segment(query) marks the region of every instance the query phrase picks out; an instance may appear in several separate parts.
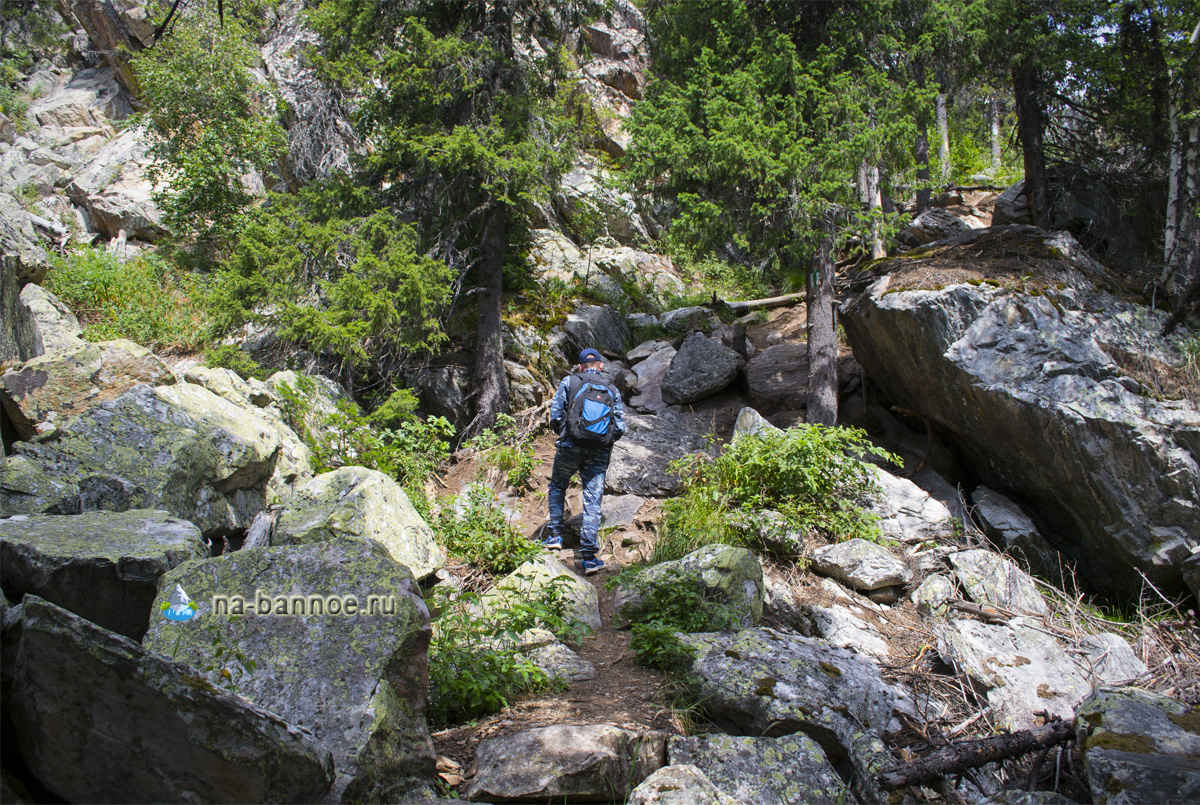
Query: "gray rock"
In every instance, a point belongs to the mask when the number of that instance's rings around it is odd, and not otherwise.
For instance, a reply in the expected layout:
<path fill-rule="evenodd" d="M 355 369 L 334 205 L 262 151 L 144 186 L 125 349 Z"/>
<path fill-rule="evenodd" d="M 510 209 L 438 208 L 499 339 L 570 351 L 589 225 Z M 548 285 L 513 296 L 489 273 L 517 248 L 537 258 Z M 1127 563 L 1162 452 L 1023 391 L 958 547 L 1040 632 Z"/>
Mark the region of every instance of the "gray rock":
<path fill-rule="evenodd" d="M 1018 568 L 1012 561 L 1001 555 L 984 549 L 973 549 L 954 553 L 948 556 L 954 573 L 970 598 L 979 603 L 1003 608 L 1014 612 L 1038 615 L 1043 615 L 1048 611 L 1045 600 L 1030 577 Z"/>
<path fill-rule="evenodd" d="M 757 408 L 767 411 L 792 410 L 806 408 L 809 364 L 806 343 L 785 342 L 769 346 L 752 357 L 746 365 L 745 373 L 751 403 Z"/>
<path fill-rule="evenodd" d="M 11 687 L 6 686 L 4 705 L 6 724 L 13 725 L 13 746 L 33 774 L 50 790 L 67 801 L 103 801 L 310 802 L 322 800 L 331 783 L 334 768 L 330 756 L 308 735 L 269 711 L 208 683 L 194 669 L 166 658 L 35 596 L 25 597 L 16 651 L 4 659 Z"/>
<path fill-rule="evenodd" d="M 497 582 L 492 590 L 483 597 L 481 604 L 485 609 L 535 597 L 555 585 L 563 590 L 565 599 L 563 615 L 576 621 L 594 630 L 600 629 L 601 623 L 598 594 L 593 586 L 570 569 L 555 557 L 547 553 L 543 553 L 524 563 L 507 576 Z"/>
<path fill-rule="evenodd" d="M 0 584 L 8 596 L 37 595 L 102 626 L 137 641 L 147 630 L 159 576 L 184 561 L 208 555 L 196 526 L 171 517 L 164 511 L 132 510 L 123 512 L 92 512 L 76 515 L 17 515 L 0 521 Z"/>
<path fill-rule="evenodd" d="M 751 626 L 762 618 L 764 586 L 761 562 L 753 553 L 744 548 L 715 544 L 703 547 L 677 560 L 660 563 L 646 568 L 639 573 L 635 580 L 619 586 L 614 601 L 614 608 L 623 618 L 630 619 L 637 613 L 649 591 L 662 584 L 682 583 L 701 592 L 705 600 L 729 607 L 738 617 L 739 626 Z"/>
<path fill-rule="evenodd" d="M 686 338 L 673 358 L 662 382 L 662 399 L 669 404 L 685 404 L 699 401 L 724 389 L 736 378 L 745 363 L 742 357 L 719 342 L 700 333 L 694 333 Z"/>
<path fill-rule="evenodd" d="M 924 579 L 911 596 L 913 602 L 922 613 L 944 617 L 948 611 L 948 602 L 957 597 L 955 585 L 951 578 L 942 574 L 933 574 Z"/>
<path fill-rule="evenodd" d="M 866 592 L 909 583 L 913 574 L 906 564 L 897 558 L 885 547 L 858 538 L 821 547 L 812 552 L 812 570 L 835 579 L 855 590 Z"/>
<path fill-rule="evenodd" d="M 710 333 L 721 326 L 720 318 L 714 311 L 700 305 L 674 309 L 663 313 L 659 317 L 659 324 L 666 332 L 676 335 L 687 335 L 694 332 Z"/>
<path fill-rule="evenodd" d="M 784 578 L 764 571 L 763 625 L 804 633 L 810 627 L 804 607 L 798 604 L 795 592 Z"/>
<path fill-rule="evenodd" d="M 146 176 L 146 169 L 150 162 L 142 132 L 132 127 L 105 144 L 92 160 L 73 176 L 66 190 L 72 201 L 86 210 L 93 228 L 107 238 L 116 238 L 123 230 L 129 237 L 153 242 L 165 234 L 161 211 L 154 200 L 154 187 Z"/>
<path fill-rule="evenodd" d="M 74 314 L 55 296 L 38 285 L 30 283 L 21 288 L 15 325 L 21 358 L 27 360 L 50 352 L 82 346 L 81 334 L 82 328 Z"/>
<path fill-rule="evenodd" d="M 1087 677 L 1096 685 L 1113 685 L 1130 684 L 1147 673 L 1147 667 L 1136 655 L 1123 637 L 1113 633 L 1099 633 L 1083 637 L 1078 647 L 1087 653 L 1078 663 L 1084 667 Z"/>
<path fill-rule="evenodd" d="M 1007 188 L 995 201 L 993 210 L 992 225 L 997 226 L 1016 224 L 1027 224 L 1032 222 L 1027 198 L 1024 192 L 1024 179 Z"/>
<path fill-rule="evenodd" d="M 980 227 L 978 221 L 961 217 L 944 208 L 931 207 L 918 215 L 902 230 L 895 236 L 900 243 L 911 248 L 950 237 Z"/>
<path fill-rule="evenodd" d="M 465 790 L 466 799 L 526 800 L 623 801 L 636 786 L 664 762 L 666 736 L 662 733 L 639 733 L 604 724 L 574 726 L 562 724 L 526 730 L 515 734 L 485 739 L 476 750 L 477 773 Z"/>
<path fill-rule="evenodd" d="M 0 399 L 20 438 L 28 440 L 55 430 L 79 414 L 123 394 L 138 384 L 162 385 L 176 382 L 174 376 L 161 360 L 144 347 L 124 339 L 95 343 L 79 342 L 75 345 L 30 359 L 0 376 Z"/>
<path fill-rule="evenodd" d="M 738 801 L 719 790 L 696 766 L 690 764 L 667 765 L 655 771 L 630 792 L 626 805 L 737 805 Z"/>
<path fill-rule="evenodd" d="M 904 543 L 917 543 L 929 541 L 950 540 L 956 536 L 957 521 L 945 505 L 911 480 L 894 475 L 872 464 L 869 471 L 881 490 L 881 494 L 870 503 L 869 509 L 879 517 L 879 527 L 884 537 Z"/>
<path fill-rule="evenodd" d="M 663 346 L 633 366 L 633 370 L 637 378 L 636 393 L 630 397 L 629 404 L 636 411 L 648 413 L 657 413 L 667 407 L 667 403 L 663 400 L 663 381 L 676 355 L 676 350 L 667 342 Z"/>
<path fill-rule="evenodd" d="M 429 615 L 412 574 L 374 541 L 338 540 L 306 544 L 243 550 L 213 558 L 185 563 L 162 577 L 158 606 L 168 602 L 168 592 L 180 585 L 198 608 L 194 619 L 183 624 L 155 617 L 143 643 L 150 649 L 173 655 L 197 668 L 218 684 L 226 674 L 241 696 L 312 732 L 319 746 L 333 754 L 336 776 L 332 796 L 347 799 L 387 799 L 408 779 L 432 776 L 434 757 L 424 715 L 427 682 L 426 651 L 430 635 Z M 237 649 L 235 657 L 214 653 L 220 647 Z M 309 608 L 319 600 L 322 615 Z"/>
<path fill-rule="evenodd" d="M 833 648 L 821 640 L 758 627 L 733 634 L 711 633 L 681 636 L 682 641 L 698 650 L 691 669 L 707 714 L 730 732 L 771 737 L 802 732 L 817 742 L 833 766 L 852 770 L 852 788 L 857 797 L 870 801 L 883 799 L 873 780 L 891 761 L 881 737 L 888 732 L 895 708 L 907 706 L 899 693 L 883 681 L 875 663 L 843 649 Z"/>
<path fill-rule="evenodd" d="M 1094 801 L 1098 803 L 1136 803 L 1191 802 L 1200 798 L 1200 709 L 1136 688 L 1100 689 L 1092 694 L 1078 707 L 1075 717 L 1077 743 L 1083 752 L 1084 768 Z"/>
<path fill-rule="evenodd" d="M 197 525 L 205 535 L 223 535 L 247 529 L 267 503 L 270 489 L 286 488 L 295 478 L 284 477 L 292 470 L 281 466 L 279 424 L 254 408 L 241 408 L 197 385 L 182 383 L 155 387 L 139 385 L 119 397 L 91 408 L 65 425 L 51 444 L 18 443 L 17 454 L 25 460 L 0 468 L 0 513 L 75 513 L 96 509 L 159 508 Z"/>
<path fill-rule="evenodd" d="M 715 733 L 691 737 L 674 736 L 668 741 L 667 762 L 673 766 L 684 764 L 695 766 L 720 790 L 738 802 L 766 805 L 801 805 L 844 802 L 848 793 L 845 784 L 815 741 L 803 734 L 769 737 L 736 736 Z"/>
<path fill-rule="evenodd" d="M 783 433 L 780 429 L 771 424 L 754 409 L 749 407 L 743 407 L 738 414 L 731 437 L 731 441 L 736 441 L 740 436 L 755 434 L 772 434 Z"/>
<path fill-rule="evenodd" d="M 433 415 L 442 416 L 457 426 L 465 425 L 469 421 L 471 414 L 469 403 L 471 383 L 470 371 L 465 367 L 456 364 L 422 370 L 412 381 L 412 387 L 417 392 L 423 411 Z"/>
<path fill-rule="evenodd" d="M 761 510 L 748 513 L 736 511 L 727 516 L 729 524 L 740 531 L 750 539 L 753 546 L 759 550 L 787 560 L 794 560 L 805 554 L 805 534 L 788 523 L 783 514 L 773 510 Z"/>
<path fill-rule="evenodd" d="M 1077 805 L 1076 801 L 1052 791 L 1029 791 L 1017 789 L 1009 789 L 995 794 L 980 802 L 979 805 Z"/>
<path fill-rule="evenodd" d="M 1200 549 L 1196 549 L 1182 562 L 1182 573 L 1185 583 L 1191 591 L 1197 602 L 1200 602 Z"/>
<path fill-rule="evenodd" d="M 631 195 L 618 188 L 614 177 L 591 157 L 583 157 L 562 177 L 559 196 L 555 198 L 555 208 L 568 224 L 582 232 L 592 232 L 599 226 L 603 228 L 602 233 L 626 244 L 646 243 L 650 240 L 649 232 Z"/>
<path fill-rule="evenodd" d="M 671 347 L 672 343 L 669 341 L 654 339 L 655 340 L 644 341 L 626 353 L 626 359 L 632 365 L 649 357 L 660 350 L 667 347 Z M 651 315 L 649 314 L 629 314 L 625 317 L 631 328 L 644 325 L 635 324 L 629 321 L 630 316 L 635 315 Z"/>
<path fill-rule="evenodd" d="M 610 354 L 623 354 L 630 338 L 630 333 L 622 317 L 609 306 L 583 305 L 568 315 L 564 328 L 569 338 L 570 350 L 566 357 L 572 364 L 576 361 L 580 350 L 591 347 Z"/>
<path fill-rule="evenodd" d="M 987 487 L 980 486 L 971 495 L 974 506 L 974 512 L 986 535 L 1001 549 L 1024 560 L 1031 569 L 1040 575 L 1053 579 L 1057 577 L 1060 567 L 1057 552 L 1042 535 L 1033 522 L 1014 502 Z"/>
<path fill-rule="evenodd" d="M 1057 255 L 1035 279 L 1048 287 L 1040 296 L 987 285 L 951 285 L 935 290 L 901 290 L 889 293 L 890 275 L 879 280 L 844 310 L 842 320 L 858 361 L 888 397 L 926 417 L 959 442 L 962 453 L 974 456 L 986 484 L 1012 491 L 1055 530 L 1055 543 L 1100 590 L 1118 597 L 1136 597 L 1141 579 L 1128 568 L 1139 568 L 1164 593 L 1184 590 L 1180 566 L 1195 543 L 1195 524 L 1200 518 L 1197 490 L 1200 486 L 1200 412 L 1189 402 L 1156 399 L 1123 367 L 1151 363 L 1179 364 L 1179 342 L 1154 338 L 1167 315 L 1114 297 L 1097 287 L 1106 272 L 1081 256 L 1069 236 L 1030 229 L 994 227 L 959 245 L 965 263 L 1000 249 Z"/>
<path fill-rule="evenodd" d="M 0 274 L 10 278 L 15 288 L 10 304 L 15 308 L 17 295 L 23 282 L 40 281 L 49 266 L 46 253 L 39 243 L 39 238 L 28 215 L 17 200 L 7 193 L 0 192 Z M 6 286 L 6 295 L 13 289 Z M 12 322 L 16 319 L 5 319 Z"/>
<path fill-rule="evenodd" d="M 934 625 L 939 654 L 969 678 L 979 690 L 984 691 L 998 725 L 1011 731 L 1031 728 L 1035 721 L 1034 713 L 1044 710 L 1064 718 L 1071 718 L 1075 707 L 1091 690 L 1090 685 L 1062 646 L 1051 636 L 1036 627 L 1037 621 L 1025 618 L 1015 618 L 1007 624 L 987 624 L 973 620 L 959 620 Z"/>
<path fill-rule="evenodd" d="M 380 472 L 362 467 L 347 466 L 318 476 L 296 489 L 276 523 L 271 541 L 273 545 L 302 544 L 340 538 L 373 540 L 384 546 L 393 560 L 407 566 L 417 579 L 427 578 L 445 563 L 445 552 L 438 543 L 432 530 L 412 505 L 403 489 L 390 477 Z"/>
<path fill-rule="evenodd" d="M 678 478 L 669 472 L 668 467 L 671 462 L 689 453 L 708 450 L 708 445 L 695 420 L 668 407 L 655 416 L 626 413 L 627 430 L 624 436 L 614 445 L 606 478 L 606 491 L 621 494 L 633 494 L 649 497 L 662 497 L 677 493 L 681 487 Z"/>
<path fill-rule="evenodd" d="M 0 365 L 27 359 L 22 353 L 20 344 L 21 340 L 16 327 L 19 307 L 19 297 L 21 286 L 15 267 L 10 267 L 8 257 L 2 257 L 0 261 Z M 0 248 L 6 248 L 3 229 L 7 226 L 7 222 L 0 221 Z"/>
<path fill-rule="evenodd" d="M 580 656 L 548 630 L 536 627 L 513 637 L 500 637 L 489 640 L 483 647 L 491 650 L 512 651 L 519 653 L 545 673 L 549 679 L 569 683 L 591 680 L 597 676 L 594 665 Z"/>
<path fill-rule="evenodd" d="M 860 609 L 856 611 L 848 607 L 839 605 L 827 606 L 810 605 L 806 609 L 811 631 L 805 632 L 824 638 L 831 646 L 848 649 L 856 653 L 886 660 L 890 654 L 887 642 L 877 628 L 860 614 L 866 614 Z"/>

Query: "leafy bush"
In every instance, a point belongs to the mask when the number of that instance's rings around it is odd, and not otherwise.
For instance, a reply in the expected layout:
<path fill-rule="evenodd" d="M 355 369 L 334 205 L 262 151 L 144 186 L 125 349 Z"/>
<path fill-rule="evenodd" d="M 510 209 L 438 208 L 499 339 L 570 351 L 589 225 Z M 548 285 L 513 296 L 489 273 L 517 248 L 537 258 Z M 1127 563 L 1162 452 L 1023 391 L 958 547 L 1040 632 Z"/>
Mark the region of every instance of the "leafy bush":
<path fill-rule="evenodd" d="M 256 361 L 244 350 L 236 346 L 225 344 L 207 348 L 204 354 L 204 361 L 207 366 L 218 368 L 225 368 L 235 372 L 244 379 L 252 379 L 266 380 L 274 371 L 263 366 Z"/>
<path fill-rule="evenodd" d="M 521 435 L 516 432 L 516 420 L 510 415 L 500 412 L 493 427 L 486 429 L 466 442 L 465 447 L 479 451 L 482 455 L 483 464 L 496 470 L 504 476 L 506 484 L 513 489 L 522 490 L 530 487 L 533 474 L 537 467 L 535 460 L 531 435 Z"/>
<path fill-rule="evenodd" d="M 310 377 L 300 376 L 297 389 L 283 383 L 279 389 L 282 410 L 286 420 L 311 450 L 314 470 L 319 473 L 352 464 L 377 470 L 395 479 L 405 490 L 413 505 L 424 518 L 430 519 L 430 505 L 424 489 L 425 481 L 449 455 L 450 439 L 454 434 L 453 426 L 441 416 L 421 420 L 409 411 L 408 418 L 401 418 L 399 413 L 413 397 L 410 391 L 398 390 L 379 408 L 384 412 L 377 420 L 374 414 L 364 416 L 353 402 L 339 400 L 333 412 L 321 416 L 314 413 L 313 398 L 315 383 Z M 390 423 L 392 427 L 380 427 L 380 421 Z"/>
<path fill-rule="evenodd" d="M 544 628 L 569 641 L 576 639 L 583 627 L 565 616 L 565 591 L 562 584 L 551 584 L 535 596 L 510 596 L 500 604 L 481 609 L 479 595 L 471 593 L 448 592 L 436 587 L 430 598 L 430 610 L 438 614 L 429 651 L 429 718 L 432 726 L 438 727 L 497 711 L 506 706 L 511 696 L 547 689 L 554 684 L 545 673 L 516 649 L 519 636 L 528 629 Z"/>
<path fill-rule="evenodd" d="M 636 607 L 627 607 L 623 613 L 632 623 L 630 647 L 635 653 L 640 664 L 666 671 L 683 671 L 690 665 L 695 652 L 675 636 L 677 632 L 721 631 L 737 628 L 740 622 L 737 612 L 727 605 L 706 597 L 705 591 L 683 577 L 658 579 L 652 585 L 636 579 L 623 581 L 640 592 L 640 601 Z"/>
<path fill-rule="evenodd" d="M 671 469 L 685 480 L 686 493 L 665 503 L 663 535 L 655 549 L 654 562 L 679 558 L 704 545 L 718 543 L 739 545 L 760 550 L 766 547 L 755 543 L 757 538 L 732 525 L 730 514 L 771 509 L 780 511 L 791 528 L 832 539 L 879 538 L 876 517 L 863 506 L 879 490 L 861 456 L 869 454 L 897 462 L 901 459 L 870 443 L 862 429 L 805 424 L 780 432 L 744 436 L 725 446 L 720 455 L 692 454 L 673 463 Z"/>
<path fill-rule="evenodd" d="M 539 545 L 521 535 L 510 523 L 497 503 L 494 493 L 484 485 L 475 484 L 467 490 L 466 504 L 462 511 L 455 512 L 452 504 L 443 505 L 436 521 L 436 528 L 442 543 L 450 553 L 493 575 L 507 574 L 538 554 L 541 549 Z"/>
<path fill-rule="evenodd" d="M 84 338 L 95 341 L 117 338 L 126 338 L 155 350 L 194 350 L 203 344 L 206 318 L 202 304 L 206 286 L 199 275 L 179 270 L 155 255 L 143 255 L 126 263 L 100 249 L 85 247 L 64 257 L 54 257 L 46 286 L 75 312 L 84 326 Z"/>

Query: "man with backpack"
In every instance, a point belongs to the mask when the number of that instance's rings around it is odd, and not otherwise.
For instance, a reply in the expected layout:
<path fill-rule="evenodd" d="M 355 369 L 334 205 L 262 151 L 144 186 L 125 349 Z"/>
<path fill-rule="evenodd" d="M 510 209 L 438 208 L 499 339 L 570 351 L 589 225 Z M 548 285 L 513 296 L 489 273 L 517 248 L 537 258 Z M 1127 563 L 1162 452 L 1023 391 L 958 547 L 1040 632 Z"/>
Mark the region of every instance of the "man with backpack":
<path fill-rule="evenodd" d="M 558 386 L 550 407 L 550 425 L 559 436 L 548 492 L 549 520 L 548 533 L 542 544 L 549 548 L 562 548 L 564 500 L 571 476 L 578 471 L 583 489 L 583 519 L 577 556 L 584 574 L 590 575 L 603 569 L 605 563 L 597 557 L 603 489 L 613 443 L 623 435 L 626 429 L 622 399 L 612 380 L 604 371 L 603 358 L 597 350 L 589 348 L 581 351 L 576 371 L 564 378 Z"/>

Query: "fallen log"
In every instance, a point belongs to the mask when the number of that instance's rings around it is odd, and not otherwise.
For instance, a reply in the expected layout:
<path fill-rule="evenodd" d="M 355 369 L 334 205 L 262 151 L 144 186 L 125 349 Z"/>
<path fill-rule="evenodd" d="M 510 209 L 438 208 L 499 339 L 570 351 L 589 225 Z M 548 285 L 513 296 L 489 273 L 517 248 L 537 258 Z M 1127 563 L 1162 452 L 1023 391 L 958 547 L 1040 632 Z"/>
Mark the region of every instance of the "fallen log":
<path fill-rule="evenodd" d="M 763 310 L 792 305 L 805 300 L 806 292 L 802 291 L 795 293 L 773 297 L 742 301 L 720 302 L 714 299 L 714 304 L 720 304 L 726 306 L 734 313 L 741 314 L 758 310 Z"/>
<path fill-rule="evenodd" d="M 1044 726 L 989 738 L 951 743 L 922 758 L 884 772 L 878 777 L 883 790 L 891 790 L 932 781 L 944 776 L 1012 757 L 1016 757 L 1038 749 L 1050 747 L 1070 740 L 1074 735 L 1074 721 L 1054 720 Z"/>

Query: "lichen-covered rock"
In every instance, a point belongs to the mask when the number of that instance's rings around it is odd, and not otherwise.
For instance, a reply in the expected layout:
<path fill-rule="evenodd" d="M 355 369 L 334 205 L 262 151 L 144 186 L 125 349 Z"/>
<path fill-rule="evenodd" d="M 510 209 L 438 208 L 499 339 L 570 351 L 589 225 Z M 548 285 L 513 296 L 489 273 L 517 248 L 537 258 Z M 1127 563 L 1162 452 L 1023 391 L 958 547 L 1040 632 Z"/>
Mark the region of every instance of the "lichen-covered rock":
<path fill-rule="evenodd" d="M 852 789 L 859 798 L 871 801 L 882 799 L 874 779 L 891 761 L 881 737 L 889 732 L 895 709 L 911 707 L 903 695 L 882 680 L 877 664 L 846 650 L 831 647 L 822 640 L 758 627 L 733 634 L 712 633 L 681 635 L 681 640 L 697 651 L 691 670 L 707 714 L 730 732 L 746 735 L 780 736 L 801 732 L 816 740 L 834 766 L 853 769 Z"/>
<path fill-rule="evenodd" d="M 724 389 L 735 379 L 745 362 L 743 358 L 717 340 L 696 332 L 687 337 L 671 360 L 668 370 L 662 380 L 662 399 L 669 404 L 684 404 L 699 401 Z"/>
<path fill-rule="evenodd" d="M 662 497 L 676 494 L 681 488 L 680 480 L 667 469 L 671 462 L 689 453 L 708 450 L 708 446 L 699 423 L 692 417 L 671 408 L 667 408 L 654 415 L 626 414 L 627 432 L 614 446 L 606 477 L 606 492 L 654 497 Z"/>
<path fill-rule="evenodd" d="M 1042 535 L 1034 523 L 1017 504 L 995 491 L 981 485 L 972 494 L 973 512 L 987 535 L 999 548 L 1024 560 L 1035 573 L 1051 579 L 1056 579 L 1061 569 L 1057 552 Z"/>
<path fill-rule="evenodd" d="M 513 650 L 522 655 L 545 673 L 549 679 L 569 683 L 594 679 L 596 675 L 595 666 L 590 662 L 585 660 L 547 629 L 537 628 L 527 630 L 514 638 L 506 637 L 495 638 L 488 642 L 487 648 L 502 650 Z"/>
<path fill-rule="evenodd" d="M 922 613 L 940 616 L 945 616 L 948 611 L 948 602 L 956 597 L 956 590 L 953 580 L 948 576 L 939 573 L 927 576 L 911 595 L 911 599 Z"/>
<path fill-rule="evenodd" d="M 831 646 L 848 649 L 857 653 L 885 659 L 889 656 L 888 644 L 879 631 L 864 615 L 863 610 L 840 605 L 826 606 L 813 605 L 806 607 L 807 619 L 810 625 L 810 633 L 824 638 Z"/>
<path fill-rule="evenodd" d="M 823 546 L 814 550 L 811 557 L 813 570 L 833 578 L 855 590 L 866 592 L 909 583 L 913 576 L 908 566 L 884 547 L 860 538 L 856 538 L 844 542 Z"/>
<path fill-rule="evenodd" d="M 165 511 L 132 510 L 123 512 L 91 512 L 75 515 L 17 515 L 0 521 L 0 584 L 7 595 L 17 597 L 33 593 L 119 634 L 139 640 L 146 631 L 160 575 L 185 561 L 208 555 L 198 530 L 193 524 L 170 517 Z"/>
<path fill-rule="evenodd" d="M 577 360 L 579 351 L 585 348 L 592 347 L 608 354 L 623 354 L 631 336 L 623 317 L 610 307 L 605 305 L 583 305 L 568 315 L 563 327 L 567 335 L 565 356 L 573 365 Z"/>
<path fill-rule="evenodd" d="M 869 509 L 879 517 L 879 528 L 885 538 L 905 543 L 917 543 L 931 540 L 948 539 L 955 536 L 957 523 L 947 506 L 909 479 L 899 477 L 875 465 L 870 465 L 869 472 L 881 490 L 881 494 L 870 503 Z"/>
<path fill-rule="evenodd" d="M 26 360 L 52 352 L 79 347 L 83 343 L 80 337 L 82 329 L 76 316 L 59 300 L 52 293 L 33 283 L 28 283 L 21 289 L 15 325 L 21 356 Z"/>
<path fill-rule="evenodd" d="M 182 624 L 154 617 L 143 644 L 204 670 L 217 683 L 226 675 L 241 696 L 314 733 L 318 745 L 332 753 L 335 765 L 334 797 L 350 799 L 397 798 L 412 778 L 432 775 L 434 758 L 424 714 L 427 683 L 426 652 L 430 634 L 429 615 L 410 570 L 394 561 L 382 546 L 372 541 L 342 539 L 299 545 L 246 549 L 208 559 L 187 562 L 163 576 L 156 606 L 164 605 L 178 584 L 197 606 L 195 618 Z"/>
<path fill-rule="evenodd" d="M 1140 660 L 1126 641 L 1120 635 L 1105 632 L 1085 636 L 1079 643 L 1079 647 L 1084 653 L 1078 660 L 1087 677 L 1097 685 L 1115 685 L 1130 684 L 1147 673 L 1147 666 Z"/>
<path fill-rule="evenodd" d="M 1129 567 L 1139 568 L 1165 594 L 1184 591 L 1180 565 L 1196 543 L 1196 522 L 1200 520 L 1200 410 L 1185 400 L 1163 400 L 1139 381 L 1139 367 L 1180 364 L 1182 337 L 1158 338 L 1166 315 L 1100 290 L 1107 271 L 1083 255 L 1071 236 L 1023 227 L 994 227 L 956 239 L 938 255 L 943 264 L 959 260 L 962 271 L 1000 271 L 1001 285 L 950 282 L 933 289 L 906 289 L 889 273 L 847 307 L 841 320 L 859 362 L 890 399 L 922 415 L 975 459 L 981 479 L 991 487 L 1011 490 L 1053 529 L 1055 544 L 1078 564 L 1081 578 L 1114 597 L 1136 598 L 1142 581 Z M 1022 272 L 1032 274 L 1034 291 L 1014 290 L 1006 274 L 1015 254 L 1029 255 Z M 881 270 L 904 268 L 898 261 L 882 265 Z"/>
<path fill-rule="evenodd" d="M 605 234 L 625 244 L 645 243 L 650 240 L 649 232 L 632 196 L 619 188 L 610 173 L 591 157 L 584 156 L 562 177 L 559 194 L 555 199 L 555 208 L 568 223 L 580 228 L 602 226 Z"/>
<path fill-rule="evenodd" d="M 1078 746 L 1082 749 L 1084 766 L 1094 803 L 1143 803 L 1192 802 L 1200 800 L 1200 709 L 1150 692 L 1132 688 L 1097 690 L 1076 709 L 1075 720 Z"/>
<path fill-rule="evenodd" d="M 563 801 L 623 801 L 638 784 L 664 763 L 666 734 L 654 732 L 639 733 L 604 724 L 574 726 L 562 724 L 526 730 L 515 734 L 486 739 L 476 749 L 476 775 L 466 788 L 466 798 L 472 800 Z"/>
<path fill-rule="evenodd" d="M 683 584 L 700 592 L 706 600 L 729 607 L 742 626 L 751 626 L 762 618 L 764 586 L 761 562 L 753 553 L 745 548 L 723 545 L 710 545 L 701 548 L 677 560 L 665 562 L 646 568 L 633 581 L 618 588 L 614 607 L 624 618 L 630 618 L 644 602 L 646 595 L 658 585 L 669 584 Z"/>
<path fill-rule="evenodd" d="M 677 335 L 686 335 L 692 332 L 710 333 L 721 325 L 720 317 L 711 309 L 701 306 L 689 306 L 664 312 L 659 317 L 659 325 L 669 333 Z"/>
<path fill-rule="evenodd" d="M 121 395 L 139 384 L 160 385 L 174 383 L 174 377 L 164 363 L 147 349 L 126 339 L 95 343 L 80 342 L 77 346 L 44 354 L 0 375 L 0 400 L 21 439 L 27 440 L 60 427 L 81 413 Z"/>
<path fill-rule="evenodd" d="M 794 410 L 806 407 L 807 399 L 809 362 L 806 343 L 785 342 L 769 346 L 752 357 L 746 365 L 745 373 L 751 404 L 765 411 Z"/>
<path fill-rule="evenodd" d="M 769 422 L 752 407 L 743 407 L 738 414 L 731 437 L 731 441 L 735 441 L 743 435 L 769 435 L 783 432 Z"/>
<path fill-rule="evenodd" d="M 1076 705 L 1092 690 L 1090 684 L 1061 645 L 1052 636 L 1037 628 L 1037 621 L 1025 618 L 1015 618 L 1006 624 L 988 624 L 973 620 L 956 620 L 934 626 L 939 652 L 943 659 L 968 676 L 976 687 L 985 693 L 997 724 L 1011 731 L 1032 728 L 1035 724 L 1035 713 L 1043 710 L 1064 718 L 1070 718 Z"/>
<path fill-rule="evenodd" d="M 735 736 L 714 733 L 691 737 L 674 736 L 668 741 L 667 759 L 669 764 L 693 764 L 720 790 L 738 802 L 762 805 L 802 805 L 844 802 L 847 796 L 846 786 L 815 741 L 803 733 L 776 737 Z"/>
<path fill-rule="evenodd" d="M 52 514 L 77 514 L 82 511 L 83 497 L 78 483 L 42 468 L 38 462 L 25 455 L 15 454 L 0 460 L 0 515 L 47 513 Z"/>
<path fill-rule="evenodd" d="M 315 477 L 296 490 L 278 519 L 271 540 L 273 545 L 302 544 L 344 537 L 375 540 L 385 547 L 393 559 L 409 568 L 419 580 L 428 577 L 445 563 L 445 552 L 437 542 L 432 530 L 412 505 L 403 489 L 391 478 L 378 471 L 356 466 L 347 466 Z"/>
<path fill-rule="evenodd" d="M 949 558 L 954 573 L 970 598 L 979 603 L 1003 608 L 1018 613 L 1044 615 L 1047 611 L 1046 602 L 1031 578 L 1017 567 L 1012 561 L 1001 555 L 984 549 L 972 549 L 951 554 Z"/>
<path fill-rule="evenodd" d="M 483 597 L 481 604 L 485 609 L 516 600 L 528 600 L 546 592 L 553 586 L 558 586 L 564 595 L 565 608 L 563 614 L 596 631 L 601 627 L 598 593 L 593 586 L 580 577 L 555 557 L 547 553 L 543 553 L 524 563 L 511 573 L 496 583 L 493 589 Z"/>
<path fill-rule="evenodd" d="M 261 416 L 256 409 L 241 408 L 194 384 L 181 383 L 155 387 L 139 385 L 117 398 L 89 409 L 61 428 L 57 439 L 49 443 L 18 443 L 16 452 L 29 460 L 13 485 L 28 487 L 21 495 L 8 496 L 27 512 L 75 513 L 95 509 L 160 508 L 197 525 L 204 534 L 222 535 L 245 530 L 269 501 L 269 488 L 286 485 L 288 479 L 279 477 L 280 438 L 274 422 Z M 73 499 L 63 500 L 61 494 L 73 489 L 78 491 Z"/>
<path fill-rule="evenodd" d="M 736 510 L 727 516 L 731 526 L 738 529 L 766 552 L 785 559 L 793 560 L 802 556 L 805 551 L 805 535 L 803 531 L 792 526 L 781 512 L 767 509 L 747 513 Z"/>
<path fill-rule="evenodd" d="M 24 599 L 15 651 L 6 655 L 5 720 L 14 729 L 12 745 L 32 773 L 53 793 L 69 802 L 311 802 L 322 800 L 332 781 L 332 759 L 310 736 L 269 711 L 207 682 L 191 667 L 170 660 L 31 594 Z"/>
<path fill-rule="evenodd" d="M 738 805 L 738 801 L 718 789 L 699 768 L 690 764 L 676 764 L 661 767 L 650 775 L 631 791 L 626 805 Z"/>

